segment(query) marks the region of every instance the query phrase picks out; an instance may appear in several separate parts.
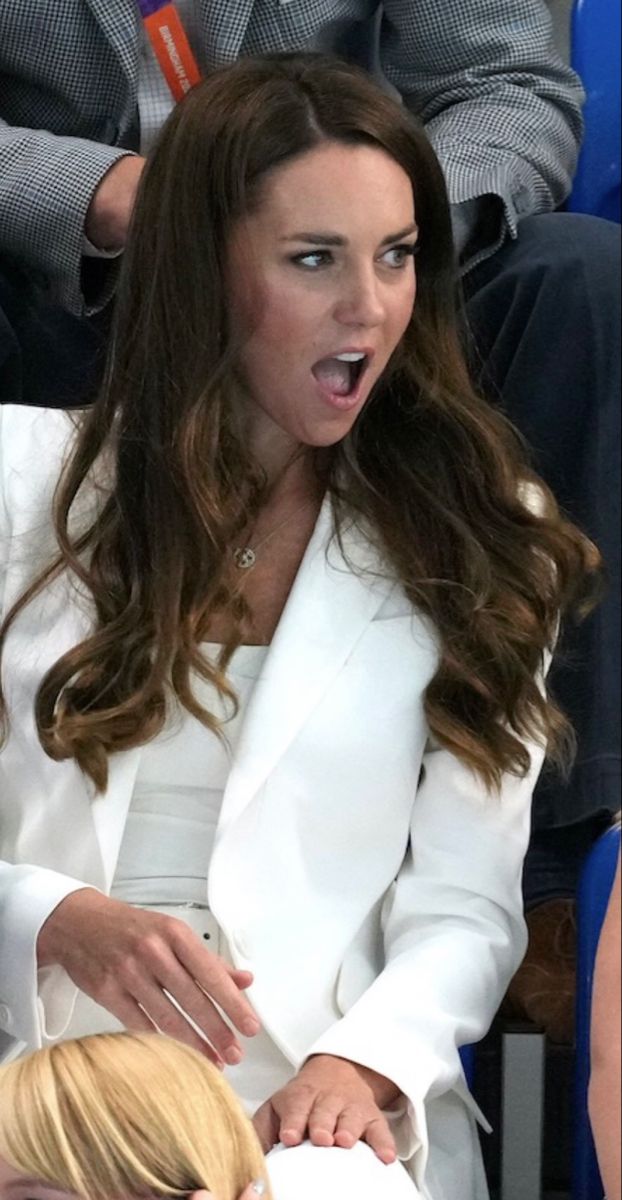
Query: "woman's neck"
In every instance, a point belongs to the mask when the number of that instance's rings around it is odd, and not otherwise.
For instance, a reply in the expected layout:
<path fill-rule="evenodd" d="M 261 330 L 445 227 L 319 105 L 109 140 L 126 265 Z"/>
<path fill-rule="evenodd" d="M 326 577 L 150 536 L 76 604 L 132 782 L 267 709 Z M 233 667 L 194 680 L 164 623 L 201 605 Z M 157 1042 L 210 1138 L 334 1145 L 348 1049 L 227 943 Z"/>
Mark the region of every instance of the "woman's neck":
<path fill-rule="evenodd" d="M 270 507 L 277 507 L 297 504 L 306 499 L 321 496 L 323 489 L 318 478 L 313 452 L 305 447 L 295 447 L 286 454 L 268 456 L 264 455 L 258 460 L 265 473 L 267 483 L 265 504 Z"/>

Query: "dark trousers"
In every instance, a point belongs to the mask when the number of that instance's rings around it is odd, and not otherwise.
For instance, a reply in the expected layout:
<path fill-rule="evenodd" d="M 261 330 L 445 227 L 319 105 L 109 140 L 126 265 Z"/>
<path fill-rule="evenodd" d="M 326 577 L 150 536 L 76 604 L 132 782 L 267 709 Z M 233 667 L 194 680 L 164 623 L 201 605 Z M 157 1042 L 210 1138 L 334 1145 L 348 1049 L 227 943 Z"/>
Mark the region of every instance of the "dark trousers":
<path fill-rule="evenodd" d="M 0 403 L 12 403 L 61 408 L 80 407 L 94 398 L 103 370 L 110 310 L 89 319 L 78 318 L 62 309 L 33 284 L 26 272 L 13 262 L 0 260 Z"/>
<path fill-rule="evenodd" d="M 546 770 L 534 795 L 534 831 L 525 874 L 525 896 L 528 907 L 552 896 L 573 894 L 579 862 L 596 834 L 620 804 L 620 634 L 619 611 L 620 557 L 620 231 L 618 226 L 593 218 L 560 213 L 528 218 L 520 225 L 520 236 L 467 276 L 466 310 L 474 345 L 473 365 L 477 377 L 494 403 L 499 403 L 532 445 L 535 464 L 568 514 L 596 541 L 607 563 L 608 583 L 606 599 L 582 626 L 568 630 L 551 675 L 551 686 L 576 727 L 579 746 L 578 760 L 568 783 Z M 0 273 L 0 396 L 3 401 L 58 406 L 80 405 L 92 397 L 104 361 L 106 316 L 84 322 L 35 297 L 14 267 Z"/>
<path fill-rule="evenodd" d="M 620 806 L 620 227 L 611 223 L 566 213 L 529 218 L 521 225 L 519 239 L 476 270 L 467 282 L 468 316 L 477 349 L 475 369 L 492 400 L 496 398 L 530 443 L 536 468 L 551 487 L 564 510 L 593 538 L 603 555 L 607 572 L 606 595 L 596 611 L 581 625 L 567 630 L 550 676 L 550 686 L 577 729 L 578 758 L 568 783 L 546 768 L 534 796 L 532 841 L 526 864 L 524 888 L 528 907 L 554 896 L 573 895 L 579 866 L 587 848 Z"/>

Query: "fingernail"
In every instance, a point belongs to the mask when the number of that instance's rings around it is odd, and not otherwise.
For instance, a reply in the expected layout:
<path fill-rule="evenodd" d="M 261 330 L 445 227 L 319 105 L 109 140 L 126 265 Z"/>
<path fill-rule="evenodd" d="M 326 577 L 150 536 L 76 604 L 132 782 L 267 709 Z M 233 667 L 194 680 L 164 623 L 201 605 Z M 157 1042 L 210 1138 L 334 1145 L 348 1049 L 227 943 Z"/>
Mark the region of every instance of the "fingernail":
<path fill-rule="evenodd" d="M 239 1065 L 243 1058 L 243 1053 L 240 1048 L 236 1046 L 228 1048 L 224 1056 L 227 1063 L 232 1066 Z"/>
<path fill-rule="evenodd" d="M 251 1190 L 259 1196 L 263 1196 L 266 1194 L 267 1188 L 266 1184 L 263 1180 L 259 1180 L 254 1182 Z"/>
<path fill-rule="evenodd" d="M 260 1022 L 254 1018 L 250 1018 L 244 1022 L 242 1028 L 242 1032 L 247 1036 L 251 1037 L 256 1035 L 260 1031 L 261 1027 Z"/>

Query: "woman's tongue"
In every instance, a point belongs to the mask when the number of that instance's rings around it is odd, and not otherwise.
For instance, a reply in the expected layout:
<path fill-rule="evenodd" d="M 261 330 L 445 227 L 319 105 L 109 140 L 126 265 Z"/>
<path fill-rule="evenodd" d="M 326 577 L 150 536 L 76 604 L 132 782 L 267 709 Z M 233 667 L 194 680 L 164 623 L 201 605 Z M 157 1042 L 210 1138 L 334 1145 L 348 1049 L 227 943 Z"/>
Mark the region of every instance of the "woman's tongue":
<path fill-rule="evenodd" d="M 351 365 L 347 362 L 332 358 L 327 358 L 316 363 L 312 369 L 312 373 L 322 389 L 329 395 L 335 395 L 346 396 L 351 392 L 353 384 Z"/>

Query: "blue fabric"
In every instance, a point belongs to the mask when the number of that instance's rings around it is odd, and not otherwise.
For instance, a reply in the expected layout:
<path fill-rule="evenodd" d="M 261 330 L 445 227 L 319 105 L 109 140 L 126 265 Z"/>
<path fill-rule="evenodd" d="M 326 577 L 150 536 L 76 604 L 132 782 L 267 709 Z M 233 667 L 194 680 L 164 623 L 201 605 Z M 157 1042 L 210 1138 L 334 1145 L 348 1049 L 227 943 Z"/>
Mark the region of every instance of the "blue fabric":
<path fill-rule="evenodd" d="M 572 65 L 582 79 L 586 91 L 585 122 L 585 137 L 571 196 L 567 205 L 568 211 L 587 213 L 621 222 L 621 9 L 620 0 L 575 0 L 572 23 Z"/>

